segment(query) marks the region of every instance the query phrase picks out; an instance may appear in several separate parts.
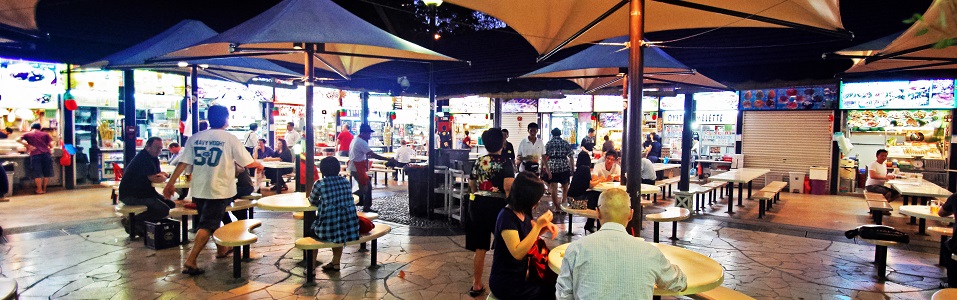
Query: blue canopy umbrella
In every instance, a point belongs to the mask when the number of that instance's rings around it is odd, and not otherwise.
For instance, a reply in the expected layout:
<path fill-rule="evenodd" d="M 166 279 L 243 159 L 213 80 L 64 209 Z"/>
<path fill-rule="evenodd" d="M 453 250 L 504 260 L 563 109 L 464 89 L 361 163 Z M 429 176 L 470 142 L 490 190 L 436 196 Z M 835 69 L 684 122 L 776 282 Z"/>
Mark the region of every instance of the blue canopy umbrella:
<path fill-rule="evenodd" d="M 623 78 L 627 68 L 629 53 L 624 45 L 628 42 L 628 36 L 623 36 L 604 40 L 598 44 L 550 65 L 521 76 L 518 78 L 543 78 L 566 79 L 571 80 L 583 88 L 590 91 L 605 87 Z M 675 59 L 659 48 L 650 47 L 643 52 L 644 64 L 644 84 L 679 84 L 716 89 L 727 89 L 727 87 L 699 73 Z"/>
<path fill-rule="evenodd" d="M 189 74 L 191 79 L 191 111 L 189 115 L 192 120 L 189 127 L 194 131 L 198 126 L 198 89 L 197 78 L 200 76 L 217 78 L 244 83 L 257 76 L 288 77 L 298 76 L 297 73 L 263 59 L 242 57 L 214 60 L 186 60 L 163 62 L 148 62 L 150 58 L 163 55 L 214 36 L 218 34 L 199 20 L 184 20 L 159 34 L 140 43 L 91 63 L 81 66 L 85 69 L 120 69 L 127 70 L 124 74 L 125 87 L 133 86 L 132 69 L 148 69 L 166 72 Z M 127 162 L 135 153 L 135 143 L 124 137 L 124 157 Z M 128 105 L 125 114 L 130 121 L 135 115 L 135 105 Z M 133 89 L 126 89 L 124 99 L 133 99 Z"/>

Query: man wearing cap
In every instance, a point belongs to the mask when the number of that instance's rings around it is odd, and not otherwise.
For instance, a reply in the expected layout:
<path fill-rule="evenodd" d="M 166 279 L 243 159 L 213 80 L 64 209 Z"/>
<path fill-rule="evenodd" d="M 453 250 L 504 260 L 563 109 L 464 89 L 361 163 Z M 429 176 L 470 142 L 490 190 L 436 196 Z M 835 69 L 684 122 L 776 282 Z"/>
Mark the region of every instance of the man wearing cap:
<path fill-rule="evenodd" d="M 359 131 L 358 138 L 353 140 L 350 146 L 348 168 L 353 178 L 355 178 L 359 185 L 359 189 L 358 194 L 360 198 L 360 203 L 363 207 L 363 212 L 377 212 L 371 209 L 372 200 L 370 179 L 368 175 L 368 161 L 369 157 L 381 160 L 386 160 L 391 163 L 395 163 L 392 159 L 386 158 L 373 152 L 369 146 L 368 141 L 371 137 L 371 133 L 374 132 L 368 124 L 361 124 Z"/>

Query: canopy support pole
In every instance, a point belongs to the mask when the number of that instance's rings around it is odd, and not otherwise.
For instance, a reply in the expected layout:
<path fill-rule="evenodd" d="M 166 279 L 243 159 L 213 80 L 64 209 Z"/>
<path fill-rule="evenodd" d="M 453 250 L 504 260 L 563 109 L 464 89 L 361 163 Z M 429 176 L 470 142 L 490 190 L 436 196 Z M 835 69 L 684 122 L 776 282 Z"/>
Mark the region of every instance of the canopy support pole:
<path fill-rule="evenodd" d="M 635 80 L 629 80 L 628 88 L 629 92 L 627 115 L 628 125 L 625 129 L 628 133 L 626 142 L 622 147 L 627 153 L 626 169 L 627 177 L 627 191 L 629 195 L 634 215 L 628 226 L 633 236 L 640 236 L 643 215 L 640 196 L 641 183 L 642 137 L 642 80 L 638 79 L 643 77 L 643 55 L 644 49 L 642 45 L 644 30 L 644 15 L 645 0 L 630 0 L 629 27 L 629 38 L 631 45 L 629 49 L 629 62 L 628 77 Z"/>
<path fill-rule="evenodd" d="M 690 185 L 691 160 L 691 156 L 693 141 L 692 124 L 694 120 L 694 113 L 695 109 L 692 94 L 682 94 L 685 96 L 684 103 L 684 115 L 681 139 L 681 156 L 680 179 L 678 185 L 678 191 L 689 191 Z"/>
<path fill-rule="evenodd" d="M 304 64 L 305 66 L 304 74 L 306 78 L 304 82 L 306 93 L 305 118 L 305 139 L 304 143 L 305 165 L 305 190 L 307 197 L 311 196 L 313 183 L 312 179 L 315 178 L 315 142 L 313 122 L 314 116 L 314 85 L 315 75 L 314 62 L 313 58 L 317 47 L 322 48 L 324 44 L 316 44 L 306 43 L 305 48 Z M 299 182 L 295 183 L 298 187 Z M 292 145 L 289 147 L 296 147 Z"/>
<path fill-rule="evenodd" d="M 134 69 L 124 69 L 123 74 L 124 85 L 123 92 L 123 104 L 122 111 L 124 115 L 124 120 L 122 138 L 124 144 L 123 161 L 128 166 L 130 162 L 136 154 L 136 142 L 137 134 L 135 96 L 135 90 Z"/>
<path fill-rule="evenodd" d="M 427 149 L 428 165 L 428 171 L 425 175 L 425 180 L 427 181 L 428 189 L 426 194 L 429 214 L 429 216 L 432 210 L 431 206 L 434 200 L 438 200 L 434 196 L 435 182 L 434 182 L 436 162 L 435 150 L 436 138 L 435 140 L 436 132 L 436 90 L 434 76 L 434 64 L 429 62 L 429 84 L 428 89 L 430 108 L 429 124 Z"/>
<path fill-rule="evenodd" d="M 198 66 L 192 63 L 190 66 L 190 100 L 189 98 L 191 125 L 192 127 L 190 135 L 192 135 L 199 131 L 199 123 L 198 110 L 199 106 L 198 93 Z"/>

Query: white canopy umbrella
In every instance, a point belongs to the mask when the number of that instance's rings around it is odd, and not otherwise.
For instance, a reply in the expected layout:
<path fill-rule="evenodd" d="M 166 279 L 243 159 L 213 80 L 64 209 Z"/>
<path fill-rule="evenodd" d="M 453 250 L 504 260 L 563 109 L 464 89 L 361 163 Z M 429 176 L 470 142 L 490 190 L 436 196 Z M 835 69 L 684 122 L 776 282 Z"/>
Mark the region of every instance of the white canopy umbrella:
<path fill-rule="evenodd" d="M 952 42 L 950 46 L 940 47 L 939 41 L 957 41 L 957 28 L 955 24 L 957 13 L 957 7 L 952 0 L 935 0 L 927 11 L 923 14 L 923 18 L 915 23 L 885 47 L 875 54 L 858 61 L 844 73 L 882 72 L 912 70 L 952 69 L 957 68 L 957 44 Z"/>

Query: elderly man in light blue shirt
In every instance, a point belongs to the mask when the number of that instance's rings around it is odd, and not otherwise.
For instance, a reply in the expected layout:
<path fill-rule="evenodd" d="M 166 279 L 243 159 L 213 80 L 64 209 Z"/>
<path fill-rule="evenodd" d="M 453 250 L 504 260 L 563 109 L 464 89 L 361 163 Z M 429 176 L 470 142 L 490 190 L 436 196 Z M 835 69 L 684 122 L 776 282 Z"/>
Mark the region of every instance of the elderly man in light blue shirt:
<path fill-rule="evenodd" d="M 571 243 L 566 250 L 556 285 L 556 299 L 652 299 L 655 287 L 676 292 L 684 291 L 687 286 L 687 279 L 680 269 L 669 261 L 658 248 L 640 238 L 633 237 L 625 231 L 624 224 L 628 224 L 633 214 L 628 194 L 624 190 L 611 189 L 602 193 L 599 199 L 598 214 L 603 225 L 600 230 Z"/>

